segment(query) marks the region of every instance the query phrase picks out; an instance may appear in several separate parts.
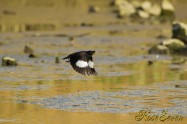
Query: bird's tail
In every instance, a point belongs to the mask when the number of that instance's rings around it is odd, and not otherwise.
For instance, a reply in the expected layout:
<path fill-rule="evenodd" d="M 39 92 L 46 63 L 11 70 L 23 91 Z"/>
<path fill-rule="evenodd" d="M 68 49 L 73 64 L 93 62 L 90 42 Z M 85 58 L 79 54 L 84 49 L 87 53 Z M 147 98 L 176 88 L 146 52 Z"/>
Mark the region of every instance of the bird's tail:
<path fill-rule="evenodd" d="M 66 60 L 66 62 L 70 62 L 69 59 L 69 56 L 65 57 L 64 56 L 63 60 L 67 59 L 69 60 Z"/>
<path fill-rule="evenodd" d="M 64 57 L 63 60 L 68 59 L 70 57 L 68 56 L 66 57 Z"/>

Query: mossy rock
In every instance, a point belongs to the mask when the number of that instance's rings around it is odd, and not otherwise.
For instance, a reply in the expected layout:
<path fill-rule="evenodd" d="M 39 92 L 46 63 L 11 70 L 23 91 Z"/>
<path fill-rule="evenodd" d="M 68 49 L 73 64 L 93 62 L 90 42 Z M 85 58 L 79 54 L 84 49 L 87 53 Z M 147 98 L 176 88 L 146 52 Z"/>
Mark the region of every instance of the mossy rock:
<path fill-rule="evenodd" d="M 31 47 L 26 45 L 24 49 L 24 53 L 26 53 L 30 54 L 34 52 L 32 48 Z"/>
<path fill-rule="evenodd" d="M 58 64 L 60 63 L 60 60 L 58 56 L 55 58 L 55 63 Z"/>
<path fill-rule="evenodd" d="M 162 45 L 166 46 L 167 47 L 168 47 L 171 52 L 175 52 L 183 50 L 186 46 L 185 45 L 181 40 L 175 39 L 166 39 L 168 40 L 164 40 L 162 43 Z"/>
<path fill-rule="evenodd" d="M 161 6 L 162 10 L 160 19 L 164 20 L 168 20 L 173 21 L 175 18 L 175 7 L 174 7 L 172 2 L 170 1 L 172 0 L 162 0 Z"/>
<path fill-rule="evenodd" d="M 32 53 L 27 56 L 30 58 L 37 58 L 38 56 L 33 53 Z"/>
<path fill-rule="evenodd" d="M 16 59 L 8 57 L 2 57 L 2 66 L 17 66 L 18 65 Z"/>
<path fill-rule="evenodd" d="M 178 39 L 182 41 L 186 44 L 187 44 L 187 24 L 180 22 L 173 22 L 172 29 L 172 38 L 174 38 Z"/>
<path fill-rule="evenodd" d="M 90 6 L 89 8 L 89 12 L 92 13 L 96 13 L 100 11 L 100 8 L 97 6 Z"/>

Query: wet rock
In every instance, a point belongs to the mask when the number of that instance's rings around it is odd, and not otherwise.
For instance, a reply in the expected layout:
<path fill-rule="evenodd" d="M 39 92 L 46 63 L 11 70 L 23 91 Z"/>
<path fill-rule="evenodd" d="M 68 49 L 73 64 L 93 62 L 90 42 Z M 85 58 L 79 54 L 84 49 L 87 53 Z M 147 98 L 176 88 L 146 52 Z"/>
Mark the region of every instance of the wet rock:
<path fill-rule="evenodd" d="M 148 59 L 147 64 L 150 65 L 154 64 L 154 61 L 153 60 L 149 60 Z"/>
<path fill-rule="evenodd" d="M 168 40 L 164 40 L 162 43 L 162 45 L 166 46 L 167 47 L 168 47 L 171 52 L 176 52 L 181 50 L 185 48 L 185 44 L 181 41 L 177 39 L 166 39 Z"/>
<path fill-rule="evenodd" d="M 141 6 L 141 2 L 137 0 L 133 0 L 132 2 L 131 0 L 132 5 L 136 8 L 140 8 Z"/>
<path fill-rule="evenodd" d="M 57 27 L 53 24 L 47 24 L 43 23 L 45 24 L 26 24 L 25 26 L 25 30 L 28 31 L 33 31 L 46 30 L 53 30 Z"/>
<path fill-rule="evenodd" d="M 174 13 L 175 9 L 171 1 L 172 0 L 162 0 L 161 6 L 162 8 L 162 14 L 165 16 L 174 16 Z"/>
<path fill-rule="evenodd" d="M 136 10 L 136 9 L 130 2 L 126 1 L 124 1 L 120 2 L 120 4 L 118 6 L 118 17 L 122 17 L 129 16 L 133 14 L 135 14 Z"/>
<path fill-rule="evenodd" d="M 146 19 L 150 17 L 150 14 L 142 10 L 138 11 L 139 18 L 140 17 Z"/>
<path fill-rule="evenodd" d="M 173 22 L 172 29 L 172 38 L 176 38 L 182 40 L 186 45 L 187 43 L 187 24 L 180 22 Z"/>
<path fill-rule="evenodd" d="M 3 14 L 8 15 L 15 15 L 16 13 L 14 11 L 8 10 L 3 10 Z"/>
<path fill-rule="evenodd" d="M 180 85 L 175 85 L 175 88 L 187 88 L 187 85 L 185 84 L 178 84 Z"/>
<path fill-rule="evenodd" d="M 166 39 L 167 37 L 165 35 L 161 34 L 155 37 L 158 39 Z"/>
<path fill-rule="evenodd" d="M 89 12 L 92 13 L 96 13 L 100 11 L 100 8 L 97 6 L 90 6 L 89 8 Z"/>
<path fill-rule="evenodd" d="M 147 10 L 151 8 L 152 7 L 152 3 L 149 1 L 145 1 L 141 4 L 141 8 L 146 11 Z"/>
<path fill-rule="evenodd" d="M 18 65 L 16 59 L 8 57 L 2 57 L 2 66 L 17 66 Z"/>
<path fill-rule="evenodd" d="M 32 48 L 26 45 L 24 49 L 24 53 L 26 53 L 30 54 L 34 52 Z"/>
<path fill-rule="evenodd" d="M 94 25 L 92 23 L 88 23 L 82 22 L 80 25 L 80 26 L 85 27 L 92 27 Z"/>
<path fill-rule="evenodd" d="M 55 58 L 55 63 L 58 64 L 60 63 L 60 60 L 58 56 Z"/>
<path fill-rule="evenodd" d="M 162 1 L 161 5 L 163 10 L 166 10 L 174 12 L 175 10 L 175 9 L 171 1 L 172 0 L 162 0 Z"/>
<path fill-rule="evenodd" d="M 157 45 L 153 46 L 152 48 L 150 48 L 148 52 L 151 54 L 168 54 L 169 52 L 169 50 L 166 46 L 162 45 Z"/>
<path fill-rule="evenodd" d="M 69 40 L 71 46 L 75 45 L 76 41 L 75 43 L 76 40 L 75 37 L 71 36 L 70 36 L 68 40 Z"/>
<path fill-rule="evenodd" d="M 31 58 L 37 58 L 37 56 L 33 53 L 31 53 L 31 55 L 30 53 L 28 57 Z"/>
<path fill-rule="evenodd" d="M 0 46 L 4 45 L 2 44 L 4 43 L 0 42 Z"/>
<path fill-rule="evenodd" d="M 119 6 L 124 0 L 113 0 L 111 3 L 111 5 Z"/>
<path fill-rule="evenodd" d="M 151 7 L 146 9 L 145 11 L 149 13 L 151 15 L 156 16 L 160 16 L 161 14 L 161 7 L 159 5 L 155 4 L 151 6 Z"/>
<path fill-rule="evenodd" d="M 186 63 L 186 59 L 185 58 L 175 57 L 174 57 L 171 64 L 176 65 L 181 65 Z"/>

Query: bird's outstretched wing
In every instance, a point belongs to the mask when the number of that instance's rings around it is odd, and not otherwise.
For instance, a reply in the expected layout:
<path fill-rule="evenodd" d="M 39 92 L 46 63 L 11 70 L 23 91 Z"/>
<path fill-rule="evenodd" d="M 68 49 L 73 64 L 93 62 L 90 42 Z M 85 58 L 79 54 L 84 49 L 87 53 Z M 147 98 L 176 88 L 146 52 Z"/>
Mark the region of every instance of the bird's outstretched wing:
<path fill-rule="evenodd" d="M 94 64 L 92 58 L 93 57 L 86 57 L 88 56 L 84 53 L 79 53 L 81 54 L 74 54 L 70 56 L 70 62 L 74 70 L 81 74 L 86 75 L 97 75 L 97 73 L 94 68 Z"/>

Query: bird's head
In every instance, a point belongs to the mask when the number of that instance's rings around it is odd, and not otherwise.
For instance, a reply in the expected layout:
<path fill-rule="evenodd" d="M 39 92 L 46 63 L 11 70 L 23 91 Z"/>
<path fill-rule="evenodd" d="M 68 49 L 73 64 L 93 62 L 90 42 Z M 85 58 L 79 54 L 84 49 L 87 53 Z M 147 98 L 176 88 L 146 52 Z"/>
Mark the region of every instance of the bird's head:
<path fill-rule="evenodd" d="M 87 55 L 88 54 L 92 56 L 95 52 L 96 51 L 87 51 Z"/>

